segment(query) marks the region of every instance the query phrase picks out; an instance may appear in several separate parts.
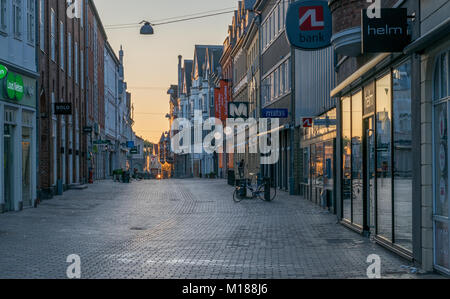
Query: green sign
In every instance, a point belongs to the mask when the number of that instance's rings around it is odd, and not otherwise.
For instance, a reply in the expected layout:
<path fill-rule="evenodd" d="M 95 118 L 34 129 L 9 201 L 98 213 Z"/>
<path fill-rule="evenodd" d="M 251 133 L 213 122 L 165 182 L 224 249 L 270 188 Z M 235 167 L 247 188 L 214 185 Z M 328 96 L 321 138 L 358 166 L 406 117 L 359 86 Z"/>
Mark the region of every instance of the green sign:
<path fill-rule="evenodd" d="M 0 66 L 0 80 L 6 77 L 7 73 L 8 73 L 8 69 L 5 66 L 1 65 Z"/>
<path fill-rule="evenodd" d="M 19 101 L 23 99 L 24 93 L 24 87 L 23 78 L 19 75 L 15 75 L 11 73 L 7 75 L 6 80 L 6 89 L 7 95 L 11 100 L 15 99 Z"/>

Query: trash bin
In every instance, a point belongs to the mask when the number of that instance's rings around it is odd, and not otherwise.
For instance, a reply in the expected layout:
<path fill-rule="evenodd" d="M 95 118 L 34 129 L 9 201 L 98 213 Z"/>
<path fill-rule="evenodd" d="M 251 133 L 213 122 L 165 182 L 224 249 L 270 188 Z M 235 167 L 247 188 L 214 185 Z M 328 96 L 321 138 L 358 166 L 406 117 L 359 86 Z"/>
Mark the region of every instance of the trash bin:
<path fill-rule="evenodd" d="M 130 173 L 127 171 L 126 171 L 122 173 L 122 182 L 125 183 L 130 183 Z"/>
<path fill-rule="evenodd" d="M 56 194 L 59 195 L 63 195 L 63 183 L 61 179 L 58 179 L 57 182 Z"/>
<path fill-rule="evenodd" d="M 229 170 L 228 173 L 228 184 L 231 186 L 235 186 L 235 174 L 234 170 Z"/>

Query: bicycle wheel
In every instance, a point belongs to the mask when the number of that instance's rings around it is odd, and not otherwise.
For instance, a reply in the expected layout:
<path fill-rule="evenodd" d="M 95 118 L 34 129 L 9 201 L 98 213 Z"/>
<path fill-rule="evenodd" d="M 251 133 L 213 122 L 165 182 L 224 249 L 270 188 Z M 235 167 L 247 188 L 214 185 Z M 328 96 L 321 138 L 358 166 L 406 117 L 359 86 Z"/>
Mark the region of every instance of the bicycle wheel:
<path fill-rule="evenodd" d="M 265 195 L 264 189 L 258 192 L 258 198 L 263 201 L 273 201 L 275 199 L 276 195 L 276 188 L 270 188 L 270 199 L 268 200 L 266 200 Z"/>
<path fill-rule="evenodd" d="M 233 198 L 234 202 L 236 202 L 237 203 L 242 201 L 243 199 L 243 198 L 240 194 L 241 190 L 240 192 L 240 189 L 236 188 L 233 194 Z"/>

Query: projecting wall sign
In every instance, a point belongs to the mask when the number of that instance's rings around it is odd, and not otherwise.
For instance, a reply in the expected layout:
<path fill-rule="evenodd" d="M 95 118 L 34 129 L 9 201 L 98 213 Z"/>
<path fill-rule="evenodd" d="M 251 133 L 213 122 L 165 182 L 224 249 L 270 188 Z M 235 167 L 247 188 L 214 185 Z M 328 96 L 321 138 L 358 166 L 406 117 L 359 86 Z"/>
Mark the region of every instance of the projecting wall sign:
<path fill-rule="evenodd" d="M 362 10 L 362 15 L 361 19 L 362 21 L 362 49 L 363 53 L 401 52 L 407 46 L 409 42 L 407 18 L 407 8 L 383 8 L 381 11 L 381 18 L 369 18 L 367 15 L 367 10 Z"/>
<path fill-rule="evenodd" d="M 297 1 L 289 5 L 286 18 L 286 31 L 289 42 L 294 47 L 304 50 L 315 50 L 325 48 L 331 44 L 332 28 L 332 17 L 327 1 Z"/>
<path fill-rule="evenodd" d="M 19 101 L 23 99 L 24 95 L 24 84 L 22 76 L 13 74 L 14 73 L 8 73 L 6 77 L 6 94 L 9 99 L 13 100 L 17 100 Z"/>
<path fill-rule="evenodd" d="M 8 68 L 7 70 L 6 66 L 0 64 L 0 80 L 5 78 L 8 72 Z"/>

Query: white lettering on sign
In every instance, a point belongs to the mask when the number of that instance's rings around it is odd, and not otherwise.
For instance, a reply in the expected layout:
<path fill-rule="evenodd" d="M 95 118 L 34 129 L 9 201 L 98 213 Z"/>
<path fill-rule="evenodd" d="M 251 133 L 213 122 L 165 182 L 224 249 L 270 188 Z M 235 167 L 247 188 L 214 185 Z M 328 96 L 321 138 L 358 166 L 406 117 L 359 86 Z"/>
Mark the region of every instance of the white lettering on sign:
<path fill-rule="evenodd" d="M 230 103 L 230 111 L 229 113 L 231 117 L 235 118 L 239 118 L 239 117 L 243 118 L 247 118 L 248 116 L 248 107 L 246 104 L 242 103 L 238 104 L 238 105 L 234 103 Z"/>
<path fill-rule="evenodd" d="M 317 8 L 313 7 L 313 8 L 308 9 L 302 16 L 300 19 L 299 24 L 302 28 L 302 26 L 309 18 L 310 20 L 310 24 L 305 28 L 310 28 L 308 29 L 305 30 L 312 30 L 311 28 L 319 28 L 315 30 L 319 30 L 323 29 L 324 24 L 323 17 L 323 12 L 322 15 L 322 21 L 319 21 L 317 17 Z"/>

